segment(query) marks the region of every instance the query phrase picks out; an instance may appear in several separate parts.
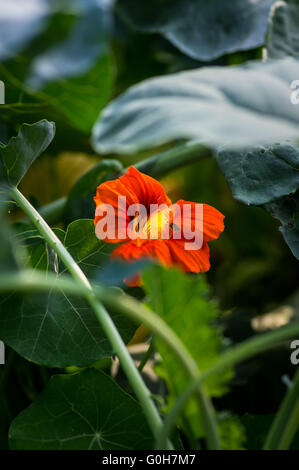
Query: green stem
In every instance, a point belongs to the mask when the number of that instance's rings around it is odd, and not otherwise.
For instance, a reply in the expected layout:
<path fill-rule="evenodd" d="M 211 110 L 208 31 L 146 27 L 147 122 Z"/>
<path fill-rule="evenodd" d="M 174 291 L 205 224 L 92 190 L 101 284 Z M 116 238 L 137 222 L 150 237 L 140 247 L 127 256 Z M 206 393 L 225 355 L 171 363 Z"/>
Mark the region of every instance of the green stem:
<path fill-rule="evenodd" d="M 78 284 L 86 288 L 85 298 L 93 309 L 105 333 L 110 341 L 112 346 L 119 358 L 120 362 L 135 393 L 140 402 L 149 425 L 155 437 L 156 437 L 163 424 L 158 412 L 152 400 L 151 395 L 144 383 L 120 335 L 111 318 L 103 305 L 99 303 L 94 293 L 88 280 L 83 272 L 59 239 L 36 210 L 16 187 L 11 189 L 12 195 L 19 206 L 31 220 L 37 228 L 40 233 L 57 254 Z M 166 448 L 172 448 L 172 444 L 168 443 Z"/>
<path fill-rule="evenodd" d="M 210 151 L 206 148 L 199 144 L 186 143 L 175 147 L 143 160 L 134 165 L 138 170 L 153 177 L 160 177 L 168 173 L 168 172 L 210 156 Z M 40 208 L 40 214 L 50 224 L 55 223 L 61 219 L 68 199 L 64 197 Z M 127 169 L 126 167 L 122 173 L 124 173 Z"/>
<path fill-rule="evenodd" d="M 108 307 L 130 318 L 138 323 L 142 323 L 147 326 L 150 330 L 166 343 L 176 356 L 193 382 L 199 378 L 200 374 L 196 363 L 184 345 L 171 328 L 156 314 L 135 299 L 127 295 L 122 294 L 98 286 L 94 286 L 93 290 L 96 296 Z M 86 295 L 86 286 L 77 286 L 65 276 L 60 277 L 58 281 L 53 275 L 48 274 L 47 278 L 43 277 L 33 271 L 28 271 L 18 274 L 11 274 L 0 276 L 0 292 L 11 291 L 28 291 L 32 290 L 47 291 L 50 289 L 55 290 L 62 290 L 69 294 L 78 295 Z M 219 449 L 219 442 L 216 418 L 213 406 L 201 387 L 198 387 L 197 392 L 202 412 L 207 439 L 209 449 Z M 165 445 L 159 448 L 164 449 Z"/>
<path fill-rule="evenodd" d="M 201 376 L 192 382 L 182 395 L 177 400 L 171 411 L 165 420 L 164 425 L 158 440 L 160 448 L 171 433 L 179 416 L 180 416 L 187 402 L 201 384 L 205 381 L 212 375 L 218 374 L 231 367 L 258 354 L 273 348 L 276 344 L 295 337 L 299 334 L 299 322 L 280 328 L 279 329 L 248 340 L 232 348 L 221 356 L 218 362 L 212 367 L 205 372 L 201 374 Z"/>
<path fill-rule="evenodd" d="M 211 155 L 211 152 L 200 144 L 189 143 L 185 143 L 143 160 L 134 165 L 138 170 L 153 177 L 161 177 L 169 172 L 181 167 L 198 161 Z M 125 172 L 127 168 L 122 171 Z"/>
<path fill-rule="evenodd" d="M 138 367 L 138 371 L 141 373 L 144 367 L 150 358 L 152 354 L 154 349 L 153 342 L 151 342 L 146 352 L 142 358 L 142 359 Z"/>
<path fill-rule="evenodd" d="M 276 415 L 267 437 L 264 447 L 264 450 L 287 450 L 292 442 L 296 432 L 299 427 L 299 371 L 297 371 L 292 384 L 289 389 Z"/>

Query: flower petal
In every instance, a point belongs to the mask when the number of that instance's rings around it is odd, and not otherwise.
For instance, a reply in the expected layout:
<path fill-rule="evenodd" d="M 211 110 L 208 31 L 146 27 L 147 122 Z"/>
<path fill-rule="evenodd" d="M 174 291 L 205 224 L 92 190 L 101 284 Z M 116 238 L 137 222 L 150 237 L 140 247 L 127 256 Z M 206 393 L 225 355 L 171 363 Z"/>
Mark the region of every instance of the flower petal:
<path fill-rule="evenodd" d="M 198 250 L 185 250 L 185 240 L 168 240 L 167 243 L 168 244 L 172 259 L 172 264 L 177 265 L 186 272 L 190 272 L 194 273 L 205 272 L 210 269 L 209 252 L 209 248 L 207 243 L 203 242 L 202 248 Z"/>
<path fill-rule="evenodd" d="M 131 219 L 127 214 L 127 210 L 129 206 L 142 204 L 148 211 L 151 204 L 161 205 L 162 204 L 171 205 L 171 201 L 167 196 L 161 184 L 153 178 L 140 172 L 134 167 L 131 166 L 123 176 L 114 180 L 103 183 L 97 188 L 97 192 L 94 198 L 97 208 L 101 205 L 108 205 L 113 207 L 115 215 L 115 236 L 110 238 L 106 237 L 104 241 L 116 243 L 124 241 L 124 237 L 118 236 L 120 225 L 126 228 Z M 104 217 L 96 214 L 94 220 L 95 226 Z M 126 197 L 125 204 L 119 204 L 119 197 Z"/>
<path fill-rule="evenodd" d="M 203 241 L 206 242 L 217 239 L 224 229 L 224 215 L 213 207 L 207 204 L 203 204 L 182 200 L 180 200 L 175 203 L 180 207 L 180 215 L 177 215 L 175 211 L 173 222 L 181 227 L 182 233 L 182 239 L 184 233 L 190 232 L 194 233 L 197 227 L 200 227 L 203 231 Z M 187 210 L 186 210 L 184 215 L 183 206 L 186 205 Z M 198 210 L 200 205 L 202 206 L 202 211 Z"/>
<path fill-rule="evenodd" d="M 146 240 L 138 247 L 135 241 L 126 242 L 122 244 L 115 248 L 111 255 L 111 259 L 116 259 L 123 260 L 129 262 L 133 262 L 143 258 L 147 258 L 159 261 L 165 265 L 172 265 L 172 260 L 168 246 L 165 240 Z"/>

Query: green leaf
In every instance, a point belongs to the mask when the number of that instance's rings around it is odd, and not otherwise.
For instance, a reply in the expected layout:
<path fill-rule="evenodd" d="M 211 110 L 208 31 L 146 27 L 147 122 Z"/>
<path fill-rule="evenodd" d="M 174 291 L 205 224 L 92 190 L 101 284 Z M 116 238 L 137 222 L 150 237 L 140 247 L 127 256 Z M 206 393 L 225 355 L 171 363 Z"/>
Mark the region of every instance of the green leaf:
<path fill-rule="evenodd" d="M 85 299 L 66 295 L 63 291 L 61 294 L 50 291 L 48 295 L 38 294 L 11 295 L 0 299 L 0 324 L 1 338 L 22 356 L 41 365 L 57 367 L 63 367 L 72 365 L 81 366 L 91 365 L 103 357 L 111 356 L 113 351 L 109 342 L 91 308 Z M 114 247 L 98 240 L 95 235 L 93 220 L 79 220 L 70 224 L 66 232 L 64 243 L 76 261 L 87 275 L 91 275 L 101 269 L 101 263 L 106 264 L 109 258 L 109 253 Z M 109 312 L 126 344 L 132 337 L 137 327 L 131 321 L 115 312 Z M 41 240 L 41 248 L 33 254 L 30 261 L 33 268 L 40 262 L 40 256 L 43 256 L 44 268 L 48 267 L 49 262 L 43 240 Z M 52 269 L 56 272 L 60 269 L 60 274 L 65 271 L 59 264 L 55 257 L 51 262 Z"/>
<path fill-rule="evenodd" d="M 222 0 L 152 0 L 146 3 L 135 0 L 118 0 L 117 7 L 120 14 L 134 27 L 144 32 L 153 33 L 160 33 L 183 52 L 193 58 L 206 61 L 214 59 L 222 55 L 240 50 L 248 50 L 262 45 L 265 38 L 270 7 L 274 0 L 259 0 L 255 1 L 247 0 L 231 0 L 224 5 Z"/>
<path fill-rule="evenodd" d="M 15 237 L 17 242 L 26 248 L 26 257 L 23 264 L 25 268 L 48 272 L 50 270 L 54 272 L 59 272 L 58 264 L 59 262 L 56 254 L 52 248 L 46 243 L 38 231 L 27 226 L 29 225 L 19 223 L 16 226 L 18 232 Z M 65 233 L 62 229 L 54 228 L 53 231 L 60 240 L 63 241 L 65 237 Z"/>
<path fill-rule="evenodd" d="M 82 218 L 94 218 L 95 214 L 95 205 L 93 198 L 95 195 L 97 186 L 103 182 L 113 178 L 116 174 L 120 172 L 122 168 L 122 164 L 116 160 L 102 160 L 88 171 L 77 181 L 68 194 L 65 210 L 65 217 L 68 223 L 72 222 L 74 220 Z"/>
<path fill-rule="evenodd" d="M 262 205 L 267 210 L 276 218 L 282 222 L 281 231 L 285 240 L 295 257 L 299 259 L 299 201 L 298 197 L 299 181 L 299 147 L 285 144 L 271 147 L 254 148 L 250 151 L 244 152 L 230 152 L 226 151 L 220 152 L 216 159 L 220 167 L 230 186 L 234 198 L 248 205 Z"/>
<path fill-rule="evenodd" d="M 23 124 L 21 127 L 17 136 L 10 139 L 7 145 L 0 144 L 0 160 L 2 163 L 2 167 L 0 167 L 0 181 L 9 183 L 10 185 L 17 186 L 32 164 L 45 150 L 49 145 L 54 137 L 55 131 L 55 126 L 53 122 L 43 120 L 33 124 Z"/>
<path fill-rule="evenodd" d="M 93 67 L 100 57 L 107 54 L 109 34 L 112 20 L 111 15 L 111 2 L 104 0 L 80 0 L 72 6 L 72 10 L 75 15 L 75 22 L 66 38 L 51 47 L 41 54 L 36 56 L 32 62 L 27 84 L 37 90 L 41 89 L 48 83 L 84 75 L 89 70 Z M 68 13 L 67 8 L 62 4 L 61 8 L 62 12 Z"/>
<path fill-rule="evenodd" d="M 30 450 L 104 450 L 151 449 L 153 444 L 151 433 L 144 418 L 139 404 L 132 398 L 120 389 L 112 379 L 101 372 L 94 369 L 88 369 L 78 374 L 53 376 L 46 388 L 33 404 L 19 414 L 14 420 L 10 428 L 9 436 L 11 449 Z"/>
<path fill-rule="evenodd" d="M 8 193 L 0 183 L 0 271 L 8 270 L 8 271 L 17 269 L 22 266 L 22 260 L 26 254 L 25 250 L 23 249 L 17 241 L 13 239 L 13 236 L 11 228 L 7 221 L 5 219 L 5 214 L 8 210 L 7 197 L 8 199 Z"/>
<path fill-rule="evenodd" d="M 299 0 L 289 0 L 285 1 L 276 1 L 271 12 L 270 22 L 267 45 L 267 53 L 269 58 L 279 59 L 288 56 L 299 57 L 299 32 L 298 28 L 299 20 Z"/>
<path fill-rule="evenodd" d="M 248 145 L 273 143 L 285 138 L 295 139 L 299 137 L 299 108 L 291 103 L 291 93 L 290 84 L 299 74 L 299 62 L 290 58 L 279 61 L 254 62 L 234 67 L 208 67 L 147 80 L 133 87 L 110 104 L 102 113 L 99 120 L 94 126 L 92 142 L 96 151 L 103 152 L 129 153 L 164 143 L 178 138 L 195 139 L 209 145 L 215 146 L 226 144 L 227 149 Z"/>
<path fill-rule="evenodd" d="M 92 277 L 96 272 L 98 273 L 100 269 L 108 264 L 110 255 L 115 246 L 114 244 L 106 243 L 98 239 L 95 234 L 95 228 L 93 220 L 87 219 L 81 219 L 73 222 L 68 226 L 65 237 L 64 244 L 65 246 L 84 272 L 87 277 Z"/>
<path fill-rule="evenodd" d="M 69 0 L 62 2 L 48 2 L 48 0 L 34 0 L 35 4 L 46 3 L 48 8 L 48 21 L 44 24 L 31 47 L 25 50 L 21 60 L 17 57 L 5 63 L 5 67 L 1 65 L 1 73 L 7 85 L 8 95 L 4 119 L 10 121 L 20 120 L 22 114 L 31 113 L 37 121 L 41 116 L 57 122 L 60 134 L 65 141 L 65 129 L 70 133 L 69 126 L 81 131 L 83 135 L 76 136 L 77 142 L 86 145 L 86 134 L 89 134 L 100 110 L 107 102 L 111 94 L 114 74 L 114 67 L 109 48 L 109 44 L 112 22 L 111 1 L 103 0 Z M 19 17 L 12 18 L 9 28 L 14 31 L 19 29 Z M 30 9 L 26 16 L 30 16 Z"/>
<path fill-rule="evenodd" d="M 109 55 L 108 42 L 112 19 L 109 2 L 92 0 L 80 1 L 71 6 L 76 17 L 75 22 L 67 37 L 45 51 L 33 58 L 25 84 L 28 88 L 54 107 L 58 111 L 64 115 L 72 125 L 85 133 L 89 133 L 100 109 L 106 104 L 110 96 L 113 78 L 113 64 Z M 50 34 L 48 38 L 51 45 Z"/>
<path fill-rule="evenodd" d="M 294 192 L 299 188 L 299 147 L 288 145 L 274 145 L 276 146 L 254 148 L 250 151 L 234 152 L 222 151 L 216 157 L 219 166 L 230 186 L 234 198 L 249 205 L 259 205 L 268 203 Z"/>
<path fill-rule="evenodd" d="M 84 133 L 88 135 L 100 111 L 108 101 L 111 94 L 113 80 L 113 65 L 110 57 L 106 54 L 99 59 L 89 70 L 82 72 L 77 76 L 66 79 L 61 78 L 57 81 L 49 83 L 40 91 L 36 89 L 29 83 L 27 90 L 34 95 L 36 94 L 47 103 L 57 112 L 67 119 L 70 124 Z"/>
<path fill-rule="evenodd" d="M 155 266 L 143 274 L 144 287 L 150 299 L 150 305 L 175 332 L 196 361 L 201 372 L 205 371 L 217 361 L 222 349 L 222 340 L 217 321 L 219 314 L 217 307 L 209 298 L 208 290 L 203 276 L 191 277 L 175 269 L 167 270 L 159 266 Z M 168 398 L 168 409 L 173 404 L 175 399 L 186 389 L 189 379 L 177 358 L 162 341 L 157 338 L 155 342 L 158 350 L 162 357 L 162 362 L 156 371 L 165 379 L 170 394 Z M 212 377 L 205 383 L 205 389 L 210 397 L 221 396 L 227 389 L 225 383 L 231 376 L 231 370 L 224 374 Z M 188 402 L 186 411 L 189 422 L 197 436 L 203 435 L 201 424 L 198 420 L 198 409 L 194 398 Z"/>
<path fill-rule="evenodd" d="M 234 416 L 227 412 L 223 412 L 218 415 L 219 424 L 218 425 L 220 437 L 221 447 L 222 450 L 243 450 L 246 439 L 243 426 L 239 418 Z"/>
<path fill-rule="evenodd" d="M 264 207 L 271 213 L 273 217 L 279 219 L 282 224 L 280 229 L 285 240 L 292 252 L 295 257 L 299 260 L 299 190 L 294 195 L 290 195 L 265 205 Z"/>

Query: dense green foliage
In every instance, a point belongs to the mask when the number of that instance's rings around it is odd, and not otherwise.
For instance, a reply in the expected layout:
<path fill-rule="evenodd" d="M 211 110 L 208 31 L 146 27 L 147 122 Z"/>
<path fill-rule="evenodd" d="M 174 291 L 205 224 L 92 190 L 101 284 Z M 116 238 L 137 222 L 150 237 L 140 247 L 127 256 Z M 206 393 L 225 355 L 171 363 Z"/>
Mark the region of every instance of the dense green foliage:
<path fill-rule="evenodd" d="M 156 445 L 176 449 L 276 449 L 299 448 L 299 366 L 291 362 L 291 342 L 299 338 L 299 146 L 299 1 L 250 0 L 159 0 L 144 2 L 133 0 L 66 0 L 58 3 L 45 0 L 20 0 L 10 9 L 11 0 L 3 0 L 0 13 L 0 77 L 5 87 L 5 103 L 0 105 L 0 339 L 6 346 L 5 364 L 0 364 L 0 449 L 154 449 Z M 121 176 L 130 164 L 161 181 L 172 201 L 180 199 L 208 203 L 225 214 L 225 232 L 211 246 L 211 270 L 206 274 L 192 275 L 143 262 L 134 267 L 109 261 L 113 245 L 97 240 L 94 228 L 94 197 L 98 184 Z M 125 346 L 151 340 L 155 354 L 139 374 Z M 122 281 L 142 270 L 143 286 L 127 287 Z"/>

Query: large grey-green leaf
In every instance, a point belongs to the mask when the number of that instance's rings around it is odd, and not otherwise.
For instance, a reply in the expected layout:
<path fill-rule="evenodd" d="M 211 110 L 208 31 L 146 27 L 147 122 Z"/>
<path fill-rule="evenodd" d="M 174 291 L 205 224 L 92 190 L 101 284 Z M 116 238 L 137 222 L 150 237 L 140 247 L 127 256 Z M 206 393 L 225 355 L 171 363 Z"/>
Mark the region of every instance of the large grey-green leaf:
<path fill-rule="evenodd" d="M 94 127 L 92 142 L 96 151 L 127 153 L 133 152 L 179 138 L 196 139 L 213 146 L 224 144 L 229 148 L 258 144 L 273 143 L 285 138 L 299 138 L 299 106 L 292 105 L 290 84 L 299 74 L 299 62 L 290 58 L 279 61 L 254 62 L 234 67 L 209 67 L 147 80 L 131 88 L 108 106 L 102 113 Z"/>
<path fill-rule="evenodd" d="M 234 198 L 249 205 L 259 205 L 268 203 L 295 192 L 299 187 L 299 148 L 287 144 L 268 147 L 258 147 L 246 152 L 236 152 L 223 151 L 218 154 L 216 158 L 221 170 L 229 183 Z"/>
<path fill-rule="evenodd" d="M 10 448 L 17 450 L 113 450 L 151 449 L 153 444 L 152 436 L 139 404 L 127 394 L 109 377 L 102 372 L 92 369 L 88 369 L 78 374 L 53 376 L 45 389 L 33 404 L 20 413 L 13 421 L 9 432 Z"/>
<path fill-rule="evenodd" d="M 49 4 L 48 0 L 26 0 L 26 4 L 24 6 L 24 0 L 1 0 L 0 9 L 0 59 L 3 61 L 18 53 L 37 35 L 42 31 L 45 26 L 47 18 L 50 12 Z"/>
<path fill-rule="evenodd" d="M 123 17 L 136 28 L 145 32 L 160 33 L 183 52 L 193 58 L 203 60 L 211 60 L 224 54 L 240 50 L 248 50 L 259 46 L 264 43 L 270 6 L 274 0 L 231 0 L 227 2 L 220 0 L 152 0 L 148 2 L 142 2 L 138 0 L 118 0 L 117 5 L 118 10 Z"/>
<path fill-rule="evenodd" d="M 295 257 L 299 258 L 299 206 L 298 201 L 299 179 L 299 147 L 286 144 L 269 147 L 265 147 L 255 148 L 250 151 L 244 152 L 221 151 L 216 158 L 220 167 L 230 186 L 234 198 L 248 205 L 258 205 L 263 206 L 276 218 L 282 222 L 282 226 L 280 229 L 286 242 L 292 251 Z"/>
<path fill-rule="evenodd" d="M 49 145 L 54 137 L 55 131 L 55 123 L 46 121 L 45 119 L 34 124 L 23 124 L 21 127 L 17 136 L 10 139 L 7 145 L 0 144 L 0 163 L 3 163 L 0 167 L 0 182 L 6 181 L 11 185 L 17 186 L 31 165 L 44 151 Z"/>
<path fill-rule="evenodd" d="M 278 0 L 274 5 L 271 12 L 269 31 L 268 35 L 267 48 L 268 57 L 277 59 L 287 56 L 299 57 L 299 31 L 298 27 L 299 23 L 299 0 L 290 0 L 284 1 Z"/>
<path fill-rule="evenodd" d="M 85 299 L 67 295 L 63 292 L 57 293 L 50 291 L 48 295 L 40 294 L 14 294 L 0 298 L 0 338 L 24 357 L 41 365 L 62 367 L 71 365 L 84 366 L 90 365 L 103 357 L 109 356 L 114 353 L 109 342 L 93 311 Z M 89 220 L 74 221 L 67 229 L 64 242 L 75 260 L 88 275 L 98 271 L 101 267 L 101 263 L 106 264 L 109 258 L 106 248 L 110 250 L 114 247 L 99 241 L 95 236 L 93 221 Z M 125 342 L 129 342 L 137 327 L 127 319 L 111 310 L 110 314 Z M 34 270 L 40 259 L 35 252 L 30 261 Z M 45 254 L 45 247 L 41 239 L 41 256 Z M 55 261 L 55 272 L 60 268 L 56 260 Z"/>
<path fill-rule="evenodd" d="M 273 216 L 281 221 L 282 225 L 280 229 L 285 240 L 295 257 L 299 260 L 299 189 L 294 195 L 290 195 L 283 198 L 277 200 L 265 205 L 265 207 Z"/>

